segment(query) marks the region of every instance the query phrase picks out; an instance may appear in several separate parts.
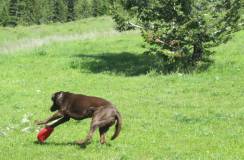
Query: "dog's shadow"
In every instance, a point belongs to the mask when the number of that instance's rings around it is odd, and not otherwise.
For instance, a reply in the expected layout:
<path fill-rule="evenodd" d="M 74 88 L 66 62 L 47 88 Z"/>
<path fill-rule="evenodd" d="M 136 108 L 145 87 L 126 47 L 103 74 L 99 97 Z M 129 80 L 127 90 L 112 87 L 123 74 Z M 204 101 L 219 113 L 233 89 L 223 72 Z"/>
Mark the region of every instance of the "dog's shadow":
<path fill-rule="evenodd" d="M 79 145 L 74 142 L 48 142 L 42 143 L 38 141 L 34 141 L 34 144 L 48 146 L 76 146 L 81 148 L 84 149 L 88 146 L 87 145 L 91 144 L 90 143 L 81 145 Z M 111 147 L 111 144 L 109 143 L 104 144 L 106 145 L 102 145 L 102 146 Z"/>

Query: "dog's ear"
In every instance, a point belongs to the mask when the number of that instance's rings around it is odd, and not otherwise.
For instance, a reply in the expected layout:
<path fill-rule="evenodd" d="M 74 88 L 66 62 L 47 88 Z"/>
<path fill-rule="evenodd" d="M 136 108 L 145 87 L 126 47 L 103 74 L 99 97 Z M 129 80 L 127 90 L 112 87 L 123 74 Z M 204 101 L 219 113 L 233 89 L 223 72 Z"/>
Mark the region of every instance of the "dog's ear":
<path fill-rule="evenodd" d="M 62 103 L 64 95 L 64 92 L 61 91 L 57 93 L 56 97 L 56 101 L 60 104 Z"/>
<path fill-rule="evenodd" d="M 53 102 L 62 102 L 64 96 L 64 92 L 62 91 L 58 92 L 57 92 L 52 95 L 52 98 L 51 98 Z"/>

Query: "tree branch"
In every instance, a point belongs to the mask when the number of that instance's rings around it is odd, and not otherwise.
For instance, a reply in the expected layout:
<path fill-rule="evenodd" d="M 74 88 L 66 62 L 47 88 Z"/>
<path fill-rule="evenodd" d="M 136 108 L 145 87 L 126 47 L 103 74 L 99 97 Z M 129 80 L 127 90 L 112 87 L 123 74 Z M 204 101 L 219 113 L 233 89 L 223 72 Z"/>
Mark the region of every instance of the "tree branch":
<path fill-rule="evenodd" d="M 142 29 L 144 28 L 131 22 L 129 22 L 127 23 L 134 27 Z"/>

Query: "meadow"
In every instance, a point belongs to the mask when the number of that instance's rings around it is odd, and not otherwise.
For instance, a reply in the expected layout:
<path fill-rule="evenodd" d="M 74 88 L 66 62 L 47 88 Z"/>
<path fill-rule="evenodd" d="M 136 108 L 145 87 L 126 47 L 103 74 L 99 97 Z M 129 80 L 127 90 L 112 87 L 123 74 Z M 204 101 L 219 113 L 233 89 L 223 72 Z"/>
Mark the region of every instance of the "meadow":
<path fill-rule="evenodd" d="M 165 75 L 156 73 L 153 68 L 149 68 L 142 54 L 145 50 L 144 43 L 139 31 L 134 31 L 119 33 L 113 30 L 114 24 L 110 17 L 99 17 L 63 24 L 37 25 L 28 27 L 0 28 L 0 160 L 13 159 L 17 160 L 30 159 L 40 160 L 63 159 L 85 159 L 116 160 L 139 159 L 143 160 L 158 159 L 214 159 L 239 160 L 244 159 L 244 47 L 244 30 L 237 32 L 231 41 L 215 48 L 216 54 L 211 57 L 214 61 L 206 70 L 193 72 L 188 74 L 174 73 Z M 91 144 L 84 148 L 72 144 L 73 141 L 83 139 L 89 130 L 90 119 L 79 121 L 72 120 L 56 128 L 45 144 L 38 144 L 35 138 L 40 128 L 34 125 L 34 120 L 44 119 L 50 115 L 51 94 L 60 90 L 102 97 L 110 100 L 117 105 L 123 119 L 122 131 L 117 139 L 109 141 L 114 131 L 114 127 L 110 129 L 107 138 L 107 144 L 102 146 L 99 142 L 99 135 L 97 131 Z M 45 40 L 49 42 L 37 45 L 31 42 Z M 59 37 L 50 40 L 46 37 Z"/>

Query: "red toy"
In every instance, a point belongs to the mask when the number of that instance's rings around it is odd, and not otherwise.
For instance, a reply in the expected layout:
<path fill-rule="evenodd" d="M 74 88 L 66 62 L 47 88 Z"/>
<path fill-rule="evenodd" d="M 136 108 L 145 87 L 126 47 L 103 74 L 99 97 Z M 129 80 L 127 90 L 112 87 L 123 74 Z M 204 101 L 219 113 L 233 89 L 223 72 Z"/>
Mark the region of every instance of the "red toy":
<path fill-rule="evenodd" d="M 38 142 L 44 143 L 45 140 L 50 136 L 54 129 L 55 128 L 50 127 L 46 127 L 42 129 L 41 129 L 37 136 L 37 139 L 40 141 Z"/>

